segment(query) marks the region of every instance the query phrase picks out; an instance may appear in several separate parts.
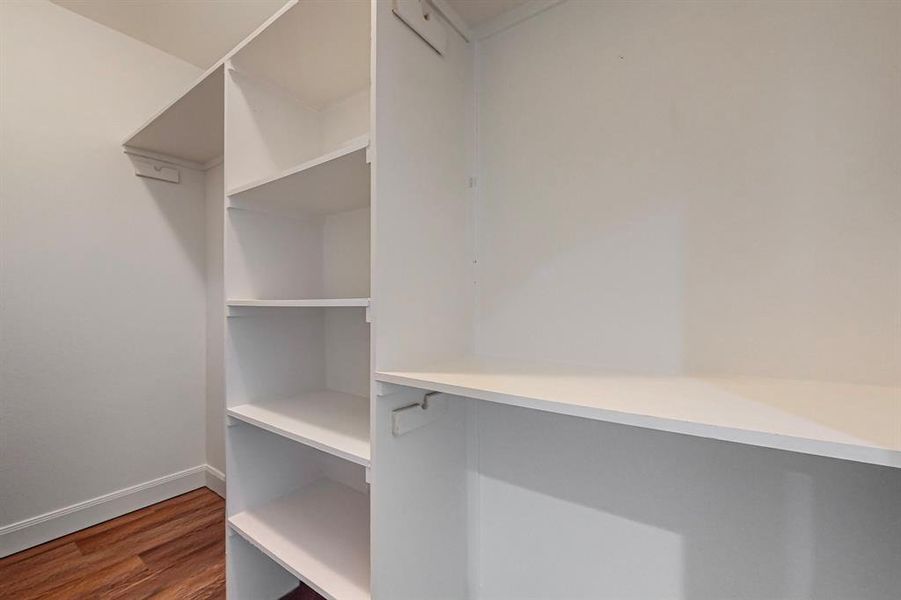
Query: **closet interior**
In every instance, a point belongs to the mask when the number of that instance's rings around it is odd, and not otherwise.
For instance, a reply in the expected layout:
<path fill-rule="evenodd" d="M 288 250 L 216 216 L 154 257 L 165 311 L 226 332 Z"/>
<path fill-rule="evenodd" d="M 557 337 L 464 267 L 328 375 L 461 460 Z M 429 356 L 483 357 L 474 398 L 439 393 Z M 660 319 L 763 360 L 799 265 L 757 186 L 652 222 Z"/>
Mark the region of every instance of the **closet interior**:
<path fill-rule="evenodd" d="M 222 235 L 222 287 L 210 302 L 222 313 L 227 450 L 228 586 L 230 598 L 280 598 L 301 580 L 329 599 L 731 597 L 855 591 L 876 599 L 901 585 L 897 540 L 901 538 L 901 334 L 898 330 L 901 214 L 885 197 L 891 170 L 861 154 L 839 168 L 837 148 L 857 143 L 852 127 L 876 130 L 886 107 L 871 89 L 849 93 L 816 49 L 830 45 L 828 27 L 797 40 L 804 16 L 774 2 L 695 20 L 676 3 L 530 2 L 471 32 L 442 1 L 292 1 L 126 142 L 126 150 L 145 162 L 163 159 L 206 171 L 225 192 L 211 228 Z M 796 67 L 831 100 L 809 121 L 784 122 L 785 82 Z M 800 147 L 811 130 L 829 138 L 814 151 L 776 154 L 771 136 L 781 135 Z M 850 44 L 862 61 L 874 48 L 859 31 Z M 814 536 L 818 552 L 809 554 L 796 544 Z M 772 99 L 751 93 L 759 88 L 780 90 Z M 853 528 L 838 518 L 848 509 L 856 516 Z M 838 11 L 825 17 L 837 28 L 845 17 Z M 774 50 L 760 57 L 761 37 Z M 846 182 L 870 181 L 863 191 Z"/>

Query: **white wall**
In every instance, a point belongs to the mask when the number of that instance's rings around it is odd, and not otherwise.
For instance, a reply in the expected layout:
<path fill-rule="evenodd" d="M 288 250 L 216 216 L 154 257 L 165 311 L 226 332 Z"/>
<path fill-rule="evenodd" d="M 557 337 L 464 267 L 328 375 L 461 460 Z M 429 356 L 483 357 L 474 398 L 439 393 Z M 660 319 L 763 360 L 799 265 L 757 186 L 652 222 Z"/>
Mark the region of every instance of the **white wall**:
<path fill-rule="evenodd" d="M 478 351 L 484 354 L 579 363 L 631 370 L 757 375 L 892 384 L 901 383 L 901 210 L 898 166 L 901 162 L 901 4 L 894 2 L 592 2 L 572 0 L 480 43 L 479 91 Z"/>
<path fill-rule="evenodd" d="M 703 600 L 739 599 L 895 600 L 901 585 L 901 473 L 896 469 L 747 446 L 486 403 L 476 403 L 475 425 L 479 451 L 478 504 L 478 598 L 486 600 L 607 600 L 684 599 Z"/>
<path fill-rule="evenodd" d="M 571 0 L 479 44 L 478 352 L 488 354 L 662 372 L 719 372 L 898 384 L 901 379 L 901 190 L 898 169 L 901 159 L 901 4 L 884 2 L 600 2 Z M 471 525 L 475 596 L 488 600 L 639 598 L 896 598 L 901 585 L 901 471 L 474 402 L 469 412 Z"/>
<path fill-rule="evenodd" d="M 9 524 L 203 464 L 205 327 L 203 174 L 183 169 L 180 186 L 136 177 L 120 145 L 126 134 L 197 76 L 199 69 L 48 2 L 0 2 L 0 55 L 2 59 L 2 281 L 0 372 L 2 376 L 2 415 L 0 427 L 0 526 Z"/>

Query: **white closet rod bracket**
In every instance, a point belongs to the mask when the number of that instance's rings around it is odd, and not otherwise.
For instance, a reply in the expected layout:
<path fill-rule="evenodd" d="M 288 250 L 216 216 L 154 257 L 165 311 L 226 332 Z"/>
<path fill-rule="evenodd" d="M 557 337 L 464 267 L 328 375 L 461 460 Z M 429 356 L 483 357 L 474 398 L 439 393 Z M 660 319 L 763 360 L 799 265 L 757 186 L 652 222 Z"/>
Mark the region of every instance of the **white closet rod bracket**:
<path fill-rule="evenodd" d="M 394 436 L 398 437 L 436 421 L 447 412 L 447 398 L 441 392 L 431 391 L 424 394 L 420 402 L 392 410 L 392 432 Z"/>
<path fill-rule="evenodd" d="M 437 53 L 443 56 L 447 47 L 447 33 L 442 20 L 434 17 L 435 13 L 443 15 L 441 11 L 436 9 L 428 0 L 393 0 L 392 12 Z"/>
<path fill-rule="evenodd" d="M 222 164 L 223 156 L 216 157 L 205 163 L 202 163 L 130 146 L 123 146 L 123 152 L 131 158 L 133 162 L 140 161 L 152 163 L 158 166 L 175 167 L 182 167 L 198 171 L 205 171 Z"/>
<path fill-rule="evenodd" d="M 159 180 L 177 184 L 180 183 L 180 172 L 179 167 L 174 164 L 151 157 L 143 156 L 126 151 L 130 158 L 133 166 L 135 175 L 140 177 Z"/>

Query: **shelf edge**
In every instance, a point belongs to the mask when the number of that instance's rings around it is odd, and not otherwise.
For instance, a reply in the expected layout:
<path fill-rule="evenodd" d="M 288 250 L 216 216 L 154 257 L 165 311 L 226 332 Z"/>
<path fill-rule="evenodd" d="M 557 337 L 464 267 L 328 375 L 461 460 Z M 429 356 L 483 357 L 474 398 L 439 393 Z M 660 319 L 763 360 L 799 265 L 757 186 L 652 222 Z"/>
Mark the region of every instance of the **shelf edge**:
<path fill-rule="evenodd" d="M 504 392 L 460 386 L 397 373 L 376 371 L 374 377 L 376 381 L 472 398 L 480 400 L 587 419 L 734 443 L 895 468 L 901 468 L 901 452 L 892 449 L 835 442 L 748 429 L 743 429 L 636 413 L 629 413 L 600 408 L 586 407 L 570 403 L 510 394 Z"/>
<path fill-rule="evenodd" d="M 294 433 L 266 422 L 235 411 L 242 406 L 249 405 L 245 404 L 226 409 L 226 415 L 230 417 L 293 441 L 313 448 L 320 451 L 364 467 L 369 467 L 371 462 L 370 456 L 359 455 L 316 440 L 311 438 Z M 359 397 L 365 402 L 365 398 Z"/>
<path fill-rule="evenodd" d="M 325 308 L 332 307 L 360 307 L 364 308 L 370 306 L 371 298 L 337 298 L 282 300 L 237 299 L 229 299 L 225 302 L 227 307 L 248 308 L 314 308 L 321 307 Z"/>
<path fill-rule="evenodd" d="M 254 189 L 260 188 L 280 180 L 314 168 L 321 165 L 365 149 L 369 146 L 370 138 L 369 133 L 352 139 L 338 149 L 299 164 L 278 174 L 252 181 L 226 191 L 225 195 L 230 198 L 234 197 Z"/>

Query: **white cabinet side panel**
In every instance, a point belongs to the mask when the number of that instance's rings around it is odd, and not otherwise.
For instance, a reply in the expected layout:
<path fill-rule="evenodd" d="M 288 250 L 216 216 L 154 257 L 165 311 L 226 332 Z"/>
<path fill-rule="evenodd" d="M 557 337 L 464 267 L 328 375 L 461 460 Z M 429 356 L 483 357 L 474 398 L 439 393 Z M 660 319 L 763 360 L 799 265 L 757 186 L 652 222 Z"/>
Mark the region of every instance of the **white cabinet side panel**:
<path fill-rule="evenodd" d="M 411 361 L 432 360 L 463 353 L 469 345 L 472 314 L 472 287 L 467 240 L 473 143 L 473 48 L 455 34 L 450 35 L 446 54 L 438 55 L 392 13 L 390 1 L 376 4 L 376 106 L 373 200 L 374 243 L 373 260 L 377 368 L 385 369 Z"/>
<path fill-rule="evenodd" d="M 225 472 L 224 430 L 225 424 L 225 386 L 224 363 L 225 331 L 224 256 L 225 205 L 224 200 L 224 168 L 220 165 L 205 172 L 206 294 L 206 463 L 221 472 Z"/>
<path fill-rule="evenodd" d="M 375 409 L 373 455 L 379 460 L 372 485 L 372 547 L 373 567 L 372 590 L 374 598 L 396 600 L 458 600 L 467 598 L 467 468 L 464 399 L 450 396 L 448 410 L 436 421 L 398 437 L 392 435 L 391 410 L 415 403 L 423 397 L 420 390 L 404 389 L 397 393 L 377 398 Z"/>

